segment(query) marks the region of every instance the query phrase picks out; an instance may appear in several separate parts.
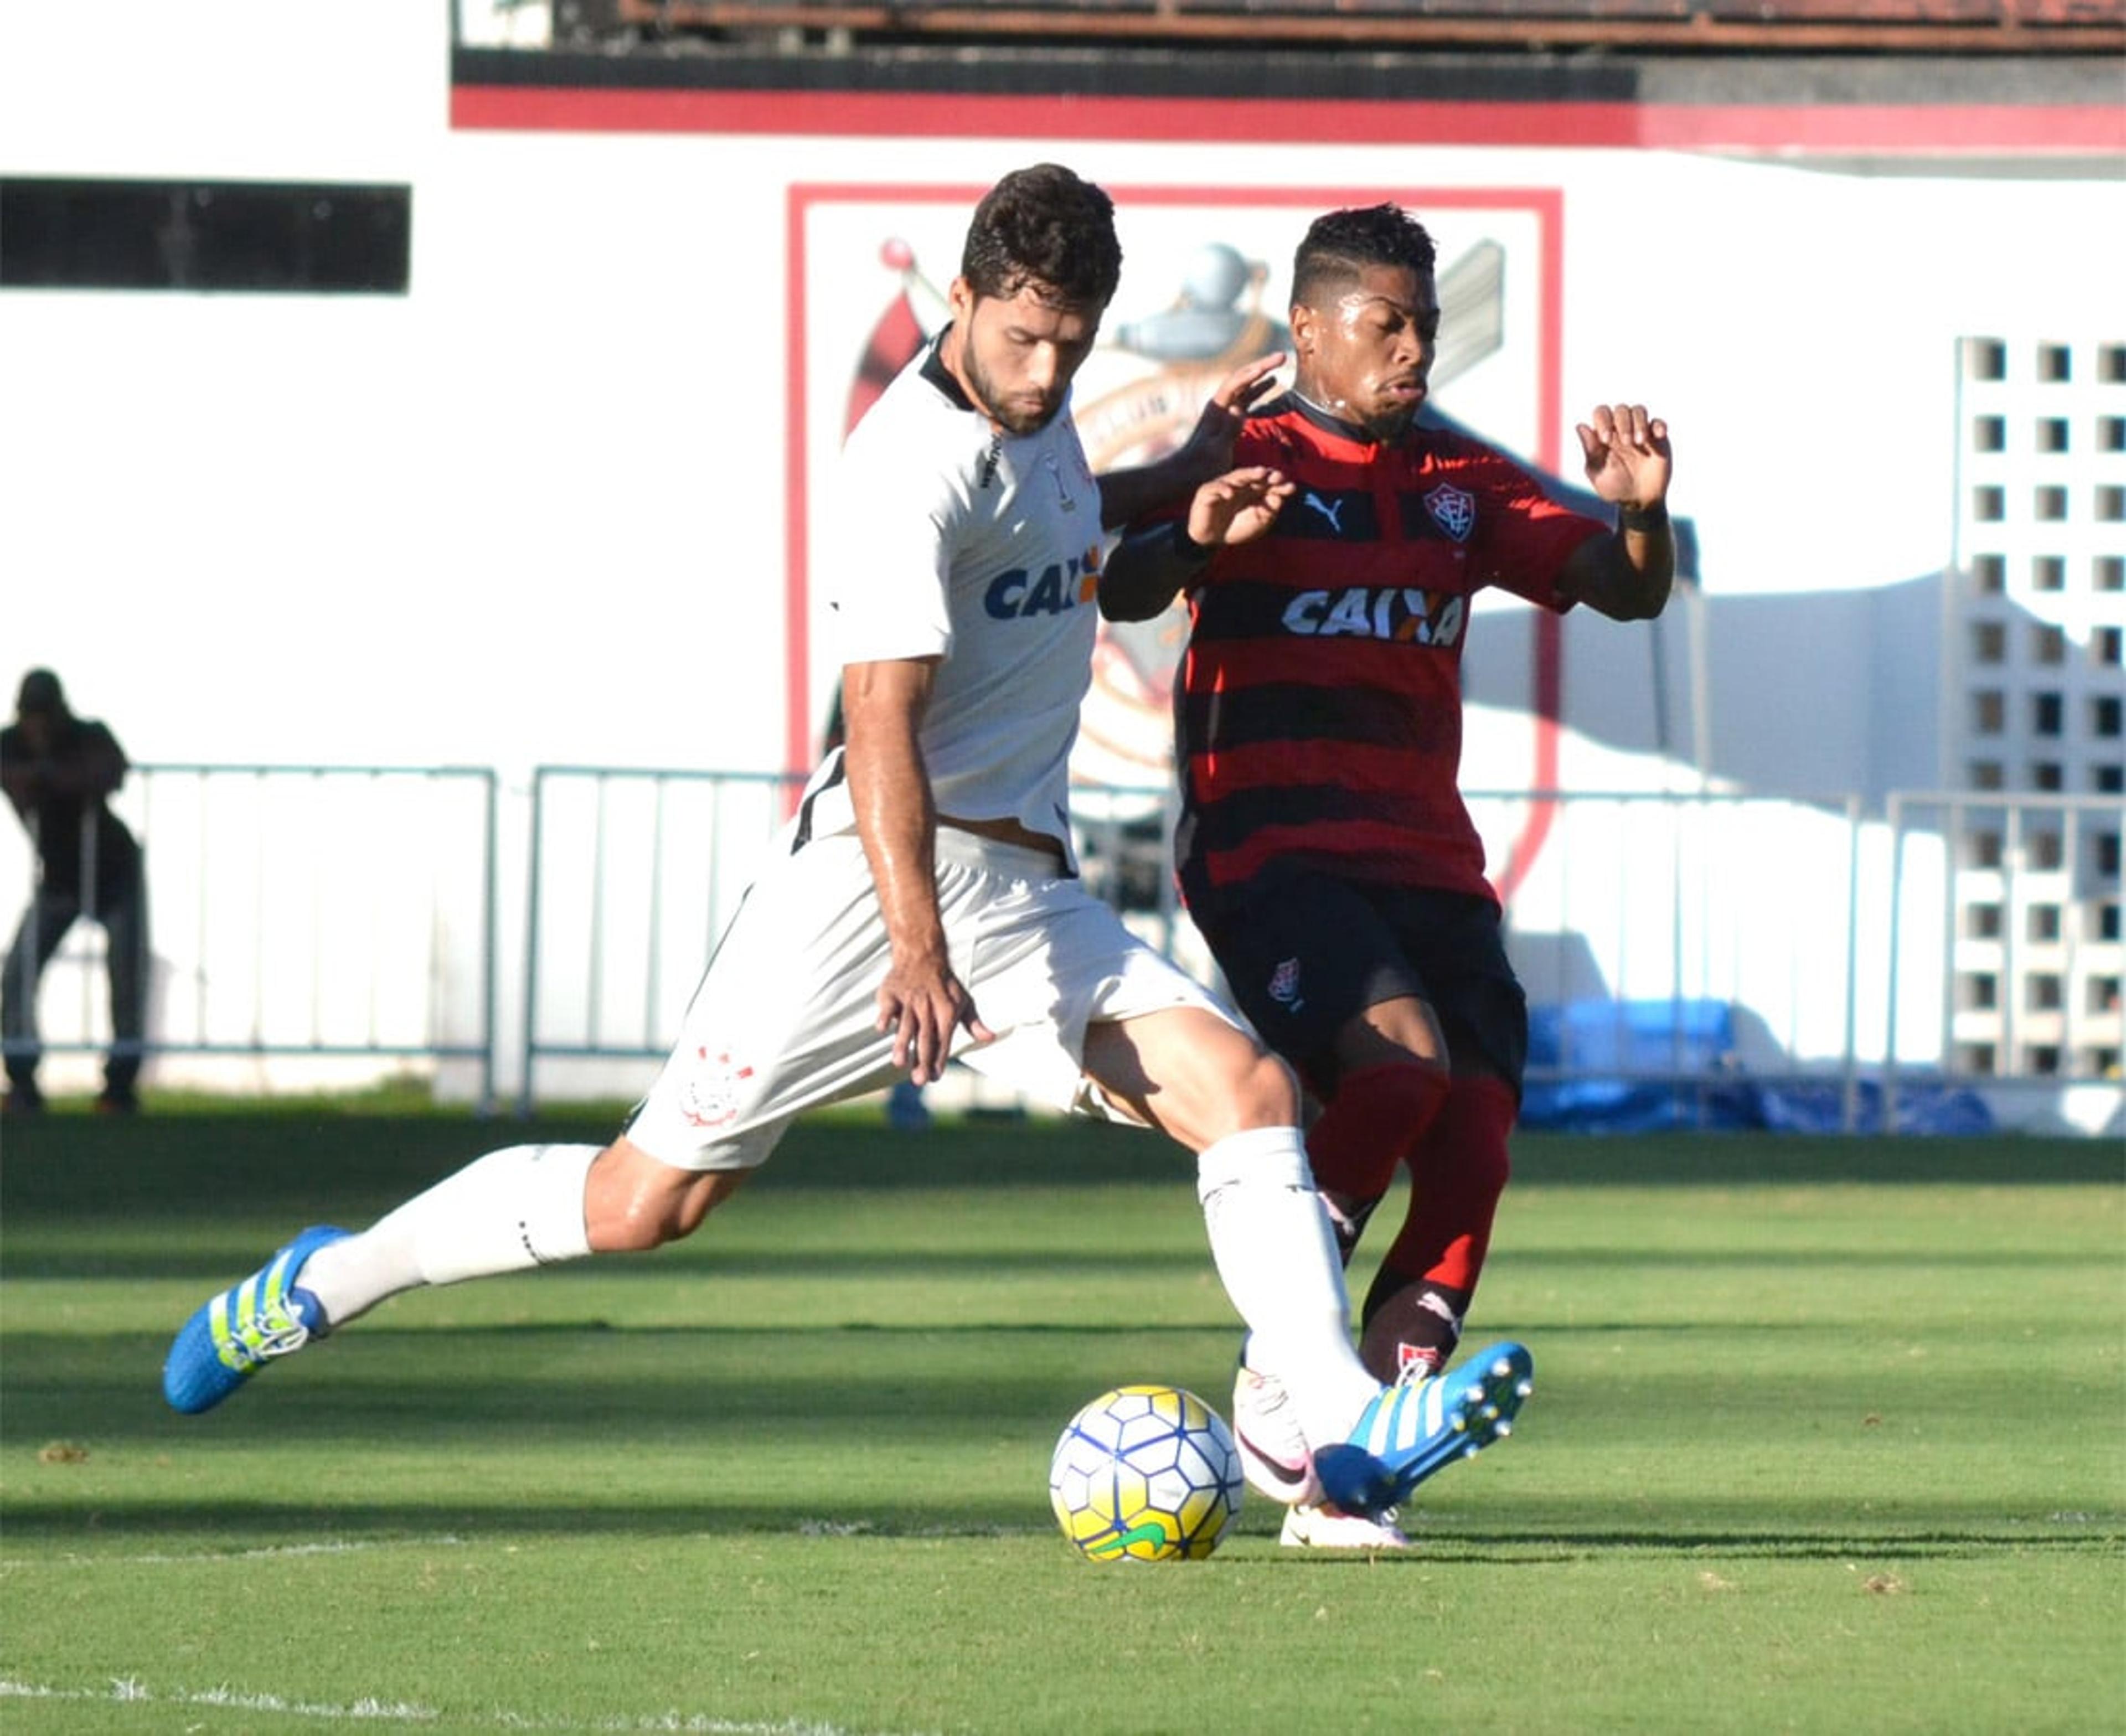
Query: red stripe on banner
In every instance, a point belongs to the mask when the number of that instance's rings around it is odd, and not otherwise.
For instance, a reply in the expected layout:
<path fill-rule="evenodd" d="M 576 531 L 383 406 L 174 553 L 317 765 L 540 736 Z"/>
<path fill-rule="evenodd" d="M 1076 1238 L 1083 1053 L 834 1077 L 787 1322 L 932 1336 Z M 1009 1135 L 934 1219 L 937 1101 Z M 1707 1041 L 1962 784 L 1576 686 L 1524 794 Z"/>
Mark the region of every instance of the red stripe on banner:
<path fill-rule="evenodd" d="M 1755 107 L 1719 105 L 1648 104 L 1639 107 L 1637 145 L 1656 149 L 1739 149 L 1768 153 L 1937 151 L 1947 153 L 2009 151 L 2114 153 L 2126 148 L 2126 105 L 1837 105 Z"/>
<path fill-rule="evenodd" d="M 451 125 L 465 130 L 629 133 L 994 137 L 1240 143 L 1303 140 L 1310 144 L 1505 145 L 1784 152 L 2114 152 L 2126 148 L 2126 108 L 2111 105 L 1749 105 L 1557 101 L 1467 102 L 996 95 L 943 93 L 480 86 L 455 86 L 451 97 Z"/>
<path fill-rule="evenodd" d="M 1561 356 L 1563 321 L 1562 196 L 1553 193 L 1540 212 L 1544 226 L 1541 265 L 1538 392 L 1541 406 L 1537 462 L 1552 475 L 1561 474 L 1563 421 Z M 1563 664 L 1561 618 L 1547 609 L 1538 610 L 1533 639 L 1533 753 L 1529 787 L 1538 791 L 1559 788 Z M 1557 815 L 1556 802 L 1540 799 L 1531 804 L 1521 831 L 1514 842 L 1494 885 L 1501 904 L 1508 906 L 1543 848 Z"/>
<path fill-rule="evenodd" d="M 1533 757 L 1530 788 L 1547 791 L 1558 788 L 1562 682 L 1561 619 L 1550 611 L 1539 611 L 1533 635 Z M 1502 905 L 1509 905 L 1541 852 L 1557 818 L 1557 803 L 1545 797 L 1531 802 L 1522 830 L 1510 847 L 1507 861 L 1493 885 Z"/>

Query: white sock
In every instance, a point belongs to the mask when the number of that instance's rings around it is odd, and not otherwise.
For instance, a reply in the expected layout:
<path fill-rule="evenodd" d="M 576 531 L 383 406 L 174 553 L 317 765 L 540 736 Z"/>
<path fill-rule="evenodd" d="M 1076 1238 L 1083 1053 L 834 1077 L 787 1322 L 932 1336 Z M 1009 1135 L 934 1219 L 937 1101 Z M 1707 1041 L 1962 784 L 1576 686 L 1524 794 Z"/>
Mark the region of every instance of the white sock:
<path fill-rule="evenodd" d="M 319 1298 L 333 1327 L 343 1326 L 393 1295 L 423 1285 L 442 1285 L 580 1257 L 591 1252 L 584 1218 L 585 1178 L 599 1148 L 585 1144 L 517 1145 L 487 1153 L 386 1215 L 366 1231 L 320 1248 L 306 1260 L 297 1282 Z"/>
<path fill-rule="evenodd" d="M 1215 1262 L 1229 1296 L 1252 1333 L 1250 1365 L 1283 1380 L 1310 1444 L 1317 1448 L 1344 1440 L 1379 1385 L 1359 1361 L 1350 1340 L 1348 1299 L 1333 1231 L 1308 1168 L 1301 1132 L 1292 1126 L 1247 1130 L 1218 1141 L 1198 1155 L 1198 1191 Z"/>

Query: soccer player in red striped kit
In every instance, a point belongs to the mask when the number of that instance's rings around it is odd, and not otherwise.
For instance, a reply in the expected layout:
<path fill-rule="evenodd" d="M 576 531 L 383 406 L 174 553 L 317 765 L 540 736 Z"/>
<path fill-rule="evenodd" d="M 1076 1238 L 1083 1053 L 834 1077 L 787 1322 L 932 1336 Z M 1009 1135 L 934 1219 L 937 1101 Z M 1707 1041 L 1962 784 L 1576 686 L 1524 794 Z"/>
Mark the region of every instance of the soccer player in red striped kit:
<path fill-rule="evenodd" d="M 1189 907 L 1244 1012 L 1324 1105 L 1307 1146 L 1347 1258 L 1401 1163 L 1411 1171 L 1410 1206 L 1363 1307 L 1362 1358 L 1384 1380 L 1435 1375 L 1453 1354 L 1481 1269 L 1508 1164 L 1528 1042 L 1525 1000 L 1502 945 L 1500 907 L 1457 782 L 1462 733 L 1459 664 L 1475 592 L 1492 585 L 1560 613 L 1580 602 L 1621 621 L 1658 616 L 1670 592 L 1675 553 L 1665 502 L 1672 466 L 1666 427 L 1637 404 L 1598 407 L 1578 431 L 1591 488 L 1619 510 L 1614 525 L 1552 502 L 1522 469 L 1480 442 L 1418 423 L 1440 320 L 1433 240 L 1415 217 L 1389 204 L 1320 216 L 1297 250 L 1291 296 L 1294 386 L 1248 417 L 1230 471 L 1170 513 L 1132 528 L 1103 572 L 1100 604 L 1111 619 L 1149 619 L 1186 592 L 1193 625 L 1176 687 L 1179 878 Z M 1250 1371 L 1245 1352 L 1234 1407 L 1252 1478 L 1271 1493 L 1303 1471 L 1305 1446 L 1276 1383 Z M 1393 1545 L 1402 1540 L 1391 1518 L 1379 1521 L 1297 1505 L 1283 1534 L 1291 1544 Z"/>

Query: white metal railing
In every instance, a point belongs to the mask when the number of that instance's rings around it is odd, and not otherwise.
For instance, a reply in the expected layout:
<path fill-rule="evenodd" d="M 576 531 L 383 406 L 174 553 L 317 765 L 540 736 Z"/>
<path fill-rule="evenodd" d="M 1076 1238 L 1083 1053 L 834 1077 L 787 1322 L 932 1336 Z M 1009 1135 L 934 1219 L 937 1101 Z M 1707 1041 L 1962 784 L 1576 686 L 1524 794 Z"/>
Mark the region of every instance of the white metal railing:
<path fill-rule="evenodd" d="M 1509 908 L 1509 948 L 1535 1015 L 1528 1078 L 1532 1089 L 1589 1078 L 1689 1089 L 1688 1120 L 1703 1119 L 1709 1090 L 1732 1090 L 1739 1080 L 1808 1085 L 1835 1092 L 1840 1125 L 1860 1125 L 1862 1070 L 1882 1058 L 1868 1041 L 1864 1007 L 1907 989 L 1894 968 L 1874 976 L 1863 932 L 1871 906 L 1881 903 L 1879 846 L 1857 795 L 1810 800 L 1708 790 L 1471 791 L 1465 797 L 1494 864 L 1519 864 Z"/>
<path fill-rule="evenodd" d="M 1855 797 L 1810 801 L 1722 792 L 1472 791 L 1467 798 L 1492 862 L 1515 862 L 1508 941 L 1538 1020 L 1531 1090 L 1594 1082 L 1666 1087 L 1701 1109 L 1742 1080 L 1805 1086 L 1842 1125 L 1891 1125 L 1921 1085 L 2117 1085 L 2122 1048 L 2121 800 L 2112 797 L 1900 793 L 1873 814 Z M 587 1064 L 626 1063 L 615 1096 L 639 1084 L 636 1064 L 663 1058 L 695 982 L 801 785 L 795 776 L 589 767 L 539 767 L 528 795 L 500 811 L 492 771 L 443 768 L 160 765 L 136 767 L 119 807 L 146 847 L 156 982 L 146 1047 L 163 1081 L 187 1059 L 309 1055 L 456 1062 L 484 1104 L 513 1082 L 522 1107 Z M 1152 942 L 1200 975 L 1213 968 L 1172 892 L 1169 814 L 1157 789 L 1080 791 L 1080 851 L 1088 881 Z M 95 931 L 84 926 L 49 973 L 40 1004 L 46 1049 L 77 1054 L 106 1045 Z M 522 889 L 522 931 L 498 927 L 503 889 Z M 497 1011 L 506 1004 L 522 1012 L 513 1043 Z"/>
<path fill-rule="evenodd" d="M 2033 1074 L 2065 1085 L 2116 1078 L 2102 1018 L 2079 1021 L 2091 1040 L 2053 1053 L 2002 1054 L 1989 1071 L 1946 1040 L 1957 960 L 1939 944 L 1956 848 L 1940 830 L 1913 823 L 1912 796 L 1872 817 L 1854 795 L 1812 800 L 1721 791 L 1472 791 L 1467 797 L 1494 863 L 1526 857 L 1510 903 L 1508 942 L 1539 1019 L 1531 1087 L 1590 1080 L 1671 1087 L 1701 1111 L 1742 1081 L 1804 1087 L 1845 1127 L 1898 1124 L 1897 1092 Z M 539 775 L 524 1051 L 526 1102 L 541 1058 L 663 1057 L 692 984 L 764 841 L 786 813 L 795 780 L 550 767 Z M 1201 975 L 1213 967 L 1173 894 L 1169 813 L 1160 790 L 1102 787 L 1078 792 L 1080 853 L 1089 885 L 1122 908 L 1141 934 Z M 743 797 L 707 845 L 700 812 L 684 844 L 673 816 Z M 2113 838 L 2109 880 L 2089 895 L 2117 910 L 2116 819 L 2085 823 L 2089 836 Z M 2114 953 L 2083 941 L 2081 984 L 2102 984 Z M 693 887 L 700 908 L 673 904 L 673 886 Z M 557 851 L 570 861 L 566 889 L 552 872 Z M 2005 798 L 2044 811 L 2062 798 Z M 686 911 L 676 928 L 657 913 Z M 2095 816 L 2105 804 L 2065 803 Z"/>
<path fill-rule="evenodd" d="M 150 918 L 146 1052 L 166 1078 L 187 1061 L 283 1057 L 455 1060 L 471 1068 L 480 1102 L 494 1102 L 496 1053 L 497 782 L 486 768 L 152 763 L 134 765 L 113 806 L 142 845 Z M 47 969 L 36 998 L 40 1049 L 52 1056 L 106 1050 L 112 1035 L 100 982 L 105 961 L 101 930 L 80 921 Z M 26 856 L 16 870 L 17 908 L 26 907 L 34 870 Z M 227 1066 L 197 1070 L 202 1079 L 227 1079 Z"/>
<path fill-rule="evenodd" d="M 557 1059 L 661 1059 L 669 1047 L 687 998 L 805 780 L 796 776 L 588 767 L 538 767 L 532 779 L 519 1104 L 527 1111 L 535 1100 L 541 1063 Z"/>

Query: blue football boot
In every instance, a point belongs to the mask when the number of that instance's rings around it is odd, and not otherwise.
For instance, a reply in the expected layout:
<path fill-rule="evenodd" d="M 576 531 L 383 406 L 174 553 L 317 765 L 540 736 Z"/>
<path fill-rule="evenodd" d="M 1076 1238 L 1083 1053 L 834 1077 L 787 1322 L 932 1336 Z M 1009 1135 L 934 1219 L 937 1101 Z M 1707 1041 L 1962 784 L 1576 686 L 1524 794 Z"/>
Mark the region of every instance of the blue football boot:
<path fill-rule="evenodd" d="M 1481 1351 L 1446 1374 L 1413 1380 L 1385 1388 L 1369 1402 L 1346 1442 L 1322 1449 L 1315 1454 L 1315 1469 L 1327 1500 L 1347 1514 L 1377 1515 L 1398 1506 L 1417 1486 L 1444 1467 L 1509 1435 L 1520 1406 L 1533 1391 L 1533 1357 L 1524 1345 L 1503 1341 Z"/>
<path fill-rule="evenodd" d="M 325 1332 L 329 1323 L 316 1297 L 295 1285 L 303 1265 L 315 1249 L 347 1237 L 347 1231 L 317 1225 L 304 1231 L 263 1267 L 239 1285 L 213 1297 L 194 1314 L 177 1334 L 166 1358 L 163 1380 L 166 1400 L 183 1413 L 201 1413 L 221 1402 L 268 1360 L 292 1353 Z"/>

